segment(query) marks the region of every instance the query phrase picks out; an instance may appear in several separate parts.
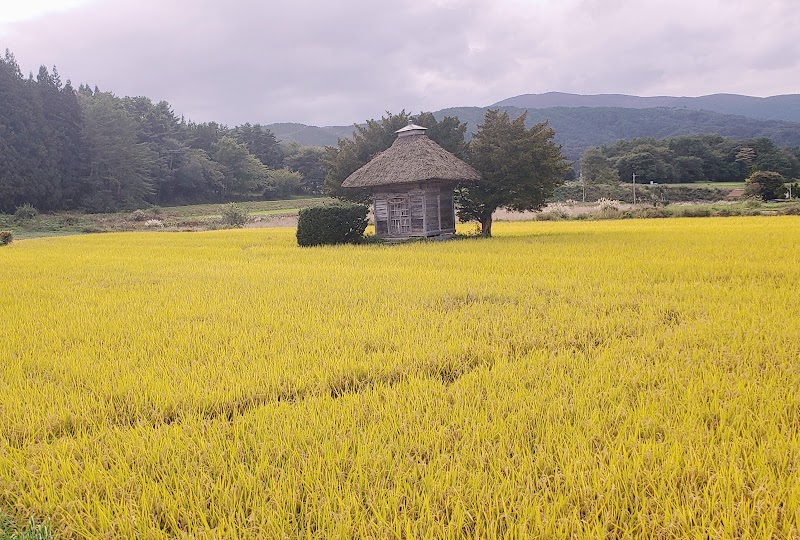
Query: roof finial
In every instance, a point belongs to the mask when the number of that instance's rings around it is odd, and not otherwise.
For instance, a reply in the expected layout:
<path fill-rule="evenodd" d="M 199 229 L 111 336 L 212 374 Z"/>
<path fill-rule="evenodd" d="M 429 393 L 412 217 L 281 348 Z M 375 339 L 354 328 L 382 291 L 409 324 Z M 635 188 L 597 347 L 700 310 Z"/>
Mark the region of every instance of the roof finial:
<path fill-rule="evenodd" d="M 415 124 L 410 120 L 408 125 L 400 129 L 395 132 L 400 137 L 415 135 L 424 135 L 427 128 Z"/>

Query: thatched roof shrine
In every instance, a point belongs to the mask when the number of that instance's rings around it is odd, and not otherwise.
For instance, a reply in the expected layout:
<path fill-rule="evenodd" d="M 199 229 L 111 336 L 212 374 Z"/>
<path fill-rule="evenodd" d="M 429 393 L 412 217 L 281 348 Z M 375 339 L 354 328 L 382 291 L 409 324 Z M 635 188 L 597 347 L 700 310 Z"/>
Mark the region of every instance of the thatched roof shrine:
<path fill-rule="evenodd" d="M 373 210 L 377 235 L 382 237 L 397 238 L 449 235 L 455 233 L 455 215 L 453 191 L 457 183 L 478 181 L 481 177 L 476 170 L 447 151 L 426 136 L 424 127 L 411 124 L 395 132 L 399 135 L 391 147 L 375 156 L 372 160 L 349 176 L 341 185 L 346 188 L 371 189 L 374 204 Z"/>
<path fill-rule="evenodd" d="M 424 134 L 426 128 L 411 124 L 395 132 L 399 135 L 391 147 L 375 156 L 372 160 L 349 176 L 341 186 L 348 188 L 361 188 L 402 184 L 409 184 L 437 180 L 455 184 L 463 182 L 480 180 L 480 175 L 475 169 L 444 149 Z"/>

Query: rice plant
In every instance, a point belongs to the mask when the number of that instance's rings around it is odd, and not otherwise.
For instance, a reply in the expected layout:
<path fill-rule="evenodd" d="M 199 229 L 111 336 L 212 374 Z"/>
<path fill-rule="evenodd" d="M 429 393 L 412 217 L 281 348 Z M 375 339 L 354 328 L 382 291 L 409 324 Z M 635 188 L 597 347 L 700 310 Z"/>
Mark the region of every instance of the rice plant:
<path fill-rule="evenodd" d="M 23 240 L 0 252 L 4 280 L 0 280 L 0 507 L 20 522 L 45 516 L 57 538 L 782 538 L 800 538 L 800 339 L 800 217 L 784 216 L 581 222 L 497 223 L 494 239 L 298 249 L 293 230 L 265 229 L 164 234 L 130 233 Z"/>

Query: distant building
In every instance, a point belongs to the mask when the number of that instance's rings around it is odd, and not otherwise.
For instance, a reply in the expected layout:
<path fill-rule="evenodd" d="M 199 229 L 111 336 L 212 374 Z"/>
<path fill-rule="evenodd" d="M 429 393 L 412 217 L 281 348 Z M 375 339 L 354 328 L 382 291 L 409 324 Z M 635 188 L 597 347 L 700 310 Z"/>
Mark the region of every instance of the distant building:
<path fill-rule="evenodd" d="M 390 238 L 429 237 L 455 234 L 454 189 L 458 183 L 478 181 L 480 174 L 472 167 L 445 150 L 425 135 L 426 128 L 411 123 L 396 132 L 397 138 L 391 147 L 377 155 L 368 163 L 349 176 L 341 185 L 346 188 L 365 188 L 371 191 L 376 232 L 379 237 Z"/>

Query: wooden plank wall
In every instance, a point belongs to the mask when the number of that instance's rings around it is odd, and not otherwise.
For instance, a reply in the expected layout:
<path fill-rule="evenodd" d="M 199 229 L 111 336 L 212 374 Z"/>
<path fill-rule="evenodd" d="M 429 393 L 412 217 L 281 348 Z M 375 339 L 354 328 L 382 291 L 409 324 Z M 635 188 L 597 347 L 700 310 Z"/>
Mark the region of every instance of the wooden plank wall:
<path fill-rule="evenodd" d="M 409 188 L 403 189 L 402 187 L 394 188 L 389 187 L 373 194 L 373 211 L 375 219 L 376 233 L 382 237 L 397 236 L 389 234 L 389 208 L 388 199 L 396 197 L 408 197 L 411 222 L 411 233 L 402 236 L 422 236 L 437 235 L 443 233 L 451 233 L 455 231 L 455 217 L 452 187 L 435 184 L 422 184 Z"/>
<path fill-rule="evenodd" d="M 454 199 L 453 188 L 442 188 L 440 192 L 440 208 L 441 230 L 443 232 L 455 232 L 455 218 Z"/>

